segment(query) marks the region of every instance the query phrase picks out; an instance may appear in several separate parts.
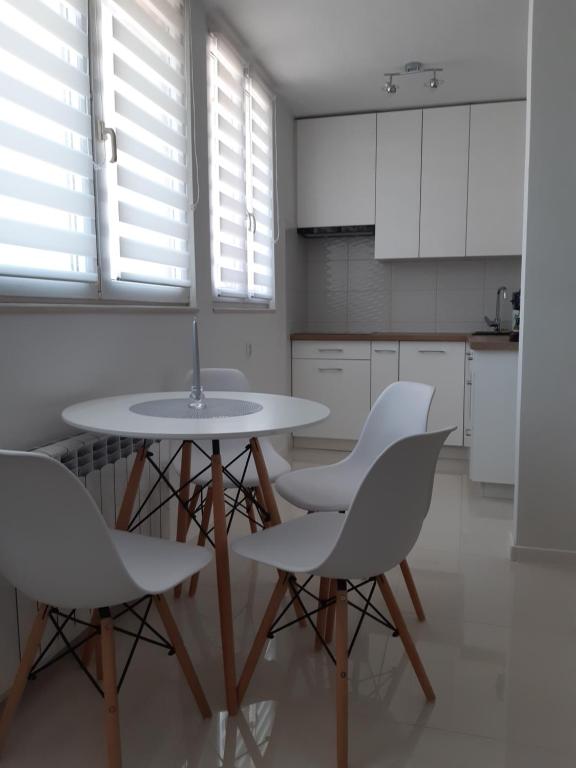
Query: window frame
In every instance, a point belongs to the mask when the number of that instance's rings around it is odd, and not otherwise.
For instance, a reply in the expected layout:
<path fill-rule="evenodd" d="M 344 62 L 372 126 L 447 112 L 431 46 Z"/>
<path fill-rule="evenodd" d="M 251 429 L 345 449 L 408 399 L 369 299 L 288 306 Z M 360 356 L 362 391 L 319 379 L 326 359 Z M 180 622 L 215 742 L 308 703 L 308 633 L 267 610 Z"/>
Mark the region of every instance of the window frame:
<path fill-rule="evenodd" d="M 244 163 L 244 195 L 243 199 L 246 209 L 249 196 L 248 184 L 251 175 L 247 170 L 252 155 L 247 151 L 250 135 L 251 110 L 246 107 L 246 102 L 253 97 L 250 93 L 250 84 L 252 80 L 256 81 L 258 88 L 263 91 L 269 100 L 271 110 L 270 131 L 270 150 L 272 171 L 270 180 L 271 188 L 270 198 L 271 206 L 272 233 L 270 241 L 271 297 L 260 297 L 249 294 L 248 281 L 246 295 L 218 294 L 215 277 L 217 266 L 214 251 L 213 229 L 215 217 L 212 206 L 212 180 L 214 159 L 211 139 L 209 138 L 208 164 L 210 181 L 209 202 L 212 305 L 214 311 L 255 312 L 272 312 L 276 310 L 276 262 L 278 237 L 276 179 L 277 170 L 276 163 L 276 97 L 260 70 L 252 63 L 240 46 L 236 45 L 232 36 L 216 27 L 209 28 L 206 40 L 208 122 L 210 135 L 212 119 L 212 88 L 210 72 L 211 38 L 221 39 L 225 46 L 232 51 L 243 66 L 243 129 L 242 136 L 245 149 L 243 157 Z M 244 246 L 245 269 L 248 278 L 250 227 L 248 217 L 245 221 L 246 235 Z"/>
<path fill-rule="evenodd" d="M 195 230 L 193 196 L 195 170 L 193 160 L 195 139 L 192 111 L 194 107 L 191 32 L 191 13 L 188 1 L 184 2 L 183 25 L 186 101 L 186 128 L 188 224 L 188 272 L 190 285 L 178 286 L 115 279 L 111 275 L 109 245 L 107 230 L 111 215 L 116 215 L 107 204 L 107 187 L 97 176 L 110 166 L 106 161 L 106 144 L 98 136 L 99 125 L 103 117 L 102 102 L 102 84 L 97 81 L 103 65 L 100 40 L 101 6 L 102 0 L 87 0 L 87 18 L 88 53 L 90 85 L 92 156 L 94 167 L 93 172 L 97 282 L 36 277 L 16 277 L 0 275 L 0 308 L 4 305 L 37 304 L 41 305 L 146 306 L 170 307 L 195 310 L 197 306 L 195 270 Z"/>

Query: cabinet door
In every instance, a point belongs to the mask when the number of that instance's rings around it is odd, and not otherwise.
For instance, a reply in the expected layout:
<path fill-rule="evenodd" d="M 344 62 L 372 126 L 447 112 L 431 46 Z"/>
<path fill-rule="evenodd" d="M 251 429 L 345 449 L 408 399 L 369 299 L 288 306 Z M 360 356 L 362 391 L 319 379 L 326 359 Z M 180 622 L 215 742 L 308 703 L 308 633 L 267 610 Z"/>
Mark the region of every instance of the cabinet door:
<path fill-rule="evenodd" d="M 368 415 L 370 408 L 370 360 L 334 360 L 292 359 L 292 389 L 294 395 L 323 403 L 330 409 L 330 415 L 327 420 L 295 432 L 297 436 L 321 438 L 356 440 Z"/>
<path fill-rule="evenodd" d="M 420 201 L 422 126 L 422 109 L 377 114 L 376 210 L 375 257 L 381 259 L 417 258 L 419 253 Z"/>
<path fill-rule="evenodd" d="M 466 238 L 467 185 L 468 176 L 469 106 L 427 109 L 423 111 L 421 204 L 420 227 L 420 256 L 428 258 L 461 257 L 465 256 Z"/>
<path fill-rule="evenodd" d="M 463 445 L 465 342 L 400 342 L 400 380 L 414 381 L 433 385 L 436 389 L 432 403 L 427 427 L 431 431 L 456 426 L 457 430 L 451 434 L 447 441 L 446 445 Z"/>
<path fill-rule="evenodd" d="M 519 255 L 522 251 L 526 109 L 525 102 L 505 102 L 500 103 L 472 105 L 470 120 L 470 147 L 467 238 L 466 254 L 470 256 Z"/>
<path fill-rule="evenodd" d="M 365 114 L 297 120 L 297 185 L 298 227 L 373 225 L 375 220 L 376 114 Z"/>
<path fill-rule="evenodd" d="M 399 343 L 393 341 L 389 342 L 372 342 L 371 369 L 371 407 L 383 390 L 393 383 L 398 381 L 399 373 Z"/>

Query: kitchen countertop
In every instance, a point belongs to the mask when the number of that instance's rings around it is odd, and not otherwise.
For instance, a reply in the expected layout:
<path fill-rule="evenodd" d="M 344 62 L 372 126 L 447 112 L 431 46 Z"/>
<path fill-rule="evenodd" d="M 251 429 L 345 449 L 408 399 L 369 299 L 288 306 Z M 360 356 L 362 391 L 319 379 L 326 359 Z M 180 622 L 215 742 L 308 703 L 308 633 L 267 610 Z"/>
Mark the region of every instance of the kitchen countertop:
<path fill-rule="evenodd" d="M 316 333 L 308 332 L 291 334 L 290 341 L 404 341 L 469 342 L 471 349 L 478 351 L 518 351 L 518 342 L 510 341 L 508 336 L 497 336 L 492 334 L 478 335 L 471 335 L 467 333 L 455 333 L 441 332 L 437 333 L 395 332 L 356 333 Z"/>
<path fill-rule="evenodd" d="M 315 333 L 307 332 L 305 333 L 293 333 L 290 337 L 291 341 L 435 341 L 439 342 L 458 341 L 467 341 L 470 334 L 462 333 L 427 333 L 387 332 L 359 333 Z"/>

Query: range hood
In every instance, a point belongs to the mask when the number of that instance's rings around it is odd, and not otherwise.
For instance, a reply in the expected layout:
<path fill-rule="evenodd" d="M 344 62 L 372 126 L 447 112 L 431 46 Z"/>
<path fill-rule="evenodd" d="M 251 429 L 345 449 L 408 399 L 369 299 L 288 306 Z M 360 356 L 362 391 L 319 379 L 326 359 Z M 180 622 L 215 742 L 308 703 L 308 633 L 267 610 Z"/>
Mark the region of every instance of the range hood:
<path fill-rule="evenodd" d="M 375 233 L 375 225 L 355 225 L 353 226 L 341 226 L 319 227 L 306 227 L 297 229 L 298 234 L 304 237 L 313 238 L 337 236 L 373 236 Z"/>

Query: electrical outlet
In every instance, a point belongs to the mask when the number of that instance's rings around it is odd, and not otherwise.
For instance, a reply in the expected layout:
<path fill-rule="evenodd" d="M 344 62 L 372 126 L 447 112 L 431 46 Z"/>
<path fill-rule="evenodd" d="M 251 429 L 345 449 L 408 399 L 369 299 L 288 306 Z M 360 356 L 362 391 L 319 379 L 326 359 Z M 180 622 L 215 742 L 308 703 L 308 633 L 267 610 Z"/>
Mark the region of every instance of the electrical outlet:
<path fill-rule="evenodd" d="M 246 351 L 246 355 L 249 359 L 252 355 L 252 344 L 249 342 L 247 342 L 245 347 Z"/>

